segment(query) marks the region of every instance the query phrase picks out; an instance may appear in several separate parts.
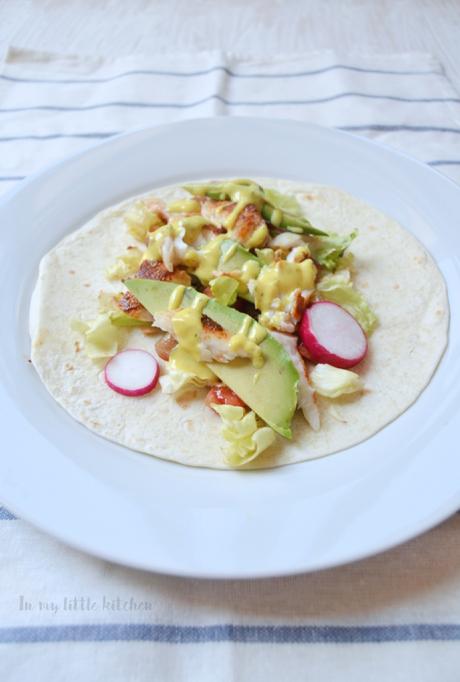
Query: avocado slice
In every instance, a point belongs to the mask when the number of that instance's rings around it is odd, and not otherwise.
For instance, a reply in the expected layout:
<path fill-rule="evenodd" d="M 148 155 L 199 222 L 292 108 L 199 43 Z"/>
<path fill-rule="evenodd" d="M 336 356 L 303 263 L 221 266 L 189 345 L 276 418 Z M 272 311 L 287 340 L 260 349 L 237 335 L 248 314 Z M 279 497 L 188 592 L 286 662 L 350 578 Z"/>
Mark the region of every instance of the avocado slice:
<path fill-rule="evenodd" d="M 262 267 L 259 258 L 235 240 L 220 236 L 210 242 L 197 252 L 200 258 L 199 266 L 195 270 L 194 275 L 206 286 L 216 273 L 222 273 L 242 270 L 248 261 Z"/>
<path fill-rule="evenodd" d="M 221 245 L 221 256 L 218 263 L 218 270 L 228 271 L 241 270 L 247 261 L 253 261 L 259 263 L 258 257 L 252 253 L 238 242 L 231 239 L 225 239 Z"/>
<path fill-rule="evenodd" d="M 221 243 L 221 255 L 217 267 L 217 271 L 228 272 L 241 271 L 247 262 L 253 262 L 262 267 L 259 258 L 235 240 L 227 239 Z M 248 292 L 245 294 L 239 294 L 240 297 L 248 301 L 253 303 L 254 300 L 252 295 Z"/>
<path fill-rule="evenodd" d="M 262 368 L 254 368 L 249 359 L 238 358 L 229 363 L 208 362 L 208 367 L 228 386 L 262 419 L 278 433 L 287 438 L 292 438 L 291 424 L 297 405 L 297 390 L 299 375 L 284 347 L 268 333 L 260 345 L 266 360 Z M 174 283 L 142 279 L 132 279 L 125 282 L 128 289 L 152 315 L 156 313 L 168 310 L 170 297 L 178 285 Z M 210 318 L 234 335 L 239 330 L 247 315 L 227 306 L 222 305 L 210 298 L 203 311 Z M 186 287 L 180 308 L 191 305 L 198 292 L 191 287 Z"/>

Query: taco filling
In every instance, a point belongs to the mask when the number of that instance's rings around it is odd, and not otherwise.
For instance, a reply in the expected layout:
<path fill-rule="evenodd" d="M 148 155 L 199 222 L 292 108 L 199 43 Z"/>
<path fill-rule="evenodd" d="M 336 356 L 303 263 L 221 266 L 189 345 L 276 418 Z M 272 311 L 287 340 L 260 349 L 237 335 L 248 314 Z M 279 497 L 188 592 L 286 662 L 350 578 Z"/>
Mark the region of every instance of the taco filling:
<path fill-rule="evenodd" d="M 386 398 L 386 385 L 366 382 L 373 363 L 378 362 L 379 344 L 373 349 L 373 332 L 383 326 L 366 295 L 367 280 L 373 277 L 368 262 L 363 273 L 353 255 L 354 244 L 360 244 L 361 234 L 354 223 L 344 225 L 340 215 L 340 232 L 315 221 L 315 210 L 308 214 L 295 193 L 280 190 L 252 180 L 238 179 L 185 185 L 167 202 L 160 196 L 137 199 L 117 213 L 119 229 L 123 230 L 120 252 L 108 263 L 101 257 L 97 281 L 105 284 L 97 289 L 88 283 L 87 296 L 93 298 L 93 318 L 73 314 L 68 329 L 80 357 L 85 356 L 99 376 L 105 377 L 105 400 L 137 403 L 145 411 L 139 396 L 163 395 L 161 414 L 167 414 L 167 400 L 187 410 L 192 400 L 194 419 L 202 413 L 205 424 L 220 425 L 220 441 L 226 467 L 238 467 L 252 462 L 267 450 L 280 452 L 292 442 L 311 438 L 328 444 L 331 419 L 347 429 L 347 418 L 341 417 L 340 405 L 367 412 L 367 394 L 381 390 L 383 404 Z M 37 359 L 44 339 L 35 339 L 34 344 Z M 387 258 L 386 236 L 381 242 L 382 258 Z M 150 451 L 142 440 L 137 436 L 136 448 Z M 439 316 L 439 324 L 445 326 L 445 314 Z"/>

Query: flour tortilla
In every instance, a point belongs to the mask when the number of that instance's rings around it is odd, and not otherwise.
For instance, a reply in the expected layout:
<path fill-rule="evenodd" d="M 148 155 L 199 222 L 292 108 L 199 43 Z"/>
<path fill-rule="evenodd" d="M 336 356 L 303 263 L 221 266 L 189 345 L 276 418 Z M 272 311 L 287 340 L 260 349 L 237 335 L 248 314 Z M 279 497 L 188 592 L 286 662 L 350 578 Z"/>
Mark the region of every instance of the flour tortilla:
<path fill-rule="evenodd" d="M 379 326 L 371 336 L 368 356 L 357 369 L 366 387 L 365 393 L 332 401 L 319 399 L 322 428 L 314 433 L 299 412 L 295 416 L 292 442 L 278 437 L 276 443 L 251 464 L 252 468 L 273 467 L 315 458 L 343 450 L 368 438 L 397 417 L 414 402 L 429 382 L 446 346 L 448 323 L 448 304 L 444 281 L 435 263 L 417 240 L 393 220 L 341 190 L 330 187 L 262 179 L 261 184 L 295 195 L 312 224 L 326 231 L 345 233 L 357 228 L 359 233 L 352 245 L 356 267 L 355 283 L 379 318 Z M 43 258 L 31 308 L 32 362 L 49 392 L 74 418 L 99 435 L 133 449 L 187 465 L 226 469 L 222 450 L 221 421 L 203 402 L 204 390 L 197 391 L 196 397 L 178 400 L 157 390 L 141 398 L 124 397 L 114 392 L 105 385 L 102 370 L 78 350 L 83 344 L 80 335 L 69 328 L 72 318 L 91 320 L 97 316 L 99 291 L 119 291 L 123 285 L 106 282 L 104 271 L 134 240 L 127 232 L 122 214 L 136 197 L 100 213 L 82 228 L 65 238 Z M 135 330 L 129 333 L 128 347 L 143 348 L 153 353 L 156 338 Z M 171 201 L 183 195 L 182 189 L 168 187 L 143 195 Z"/>

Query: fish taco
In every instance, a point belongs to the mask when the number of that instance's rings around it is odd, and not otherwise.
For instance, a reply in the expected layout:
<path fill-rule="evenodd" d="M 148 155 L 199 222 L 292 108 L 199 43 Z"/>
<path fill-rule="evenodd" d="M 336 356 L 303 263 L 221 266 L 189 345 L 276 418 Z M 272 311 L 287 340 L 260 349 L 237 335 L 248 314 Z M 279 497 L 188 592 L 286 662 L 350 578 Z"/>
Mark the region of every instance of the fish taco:
<path fill-rule="evenodd" d="M 53 248 L 42 260 L 31 308 L 32 362 L 49 392 L 72 416 L 97 434 L 130 448 L 187 465 L 226 468 L 272 467 L 314 458 L 346 449 L 368 438 L 407 409 L 428 384 L 447 343 L 448 305 L 443 277 L 425 248 L 395 221 L 343 191 L 327 186 L 266 179 L 210 181 L 158 189 L 104 210 Z"/>

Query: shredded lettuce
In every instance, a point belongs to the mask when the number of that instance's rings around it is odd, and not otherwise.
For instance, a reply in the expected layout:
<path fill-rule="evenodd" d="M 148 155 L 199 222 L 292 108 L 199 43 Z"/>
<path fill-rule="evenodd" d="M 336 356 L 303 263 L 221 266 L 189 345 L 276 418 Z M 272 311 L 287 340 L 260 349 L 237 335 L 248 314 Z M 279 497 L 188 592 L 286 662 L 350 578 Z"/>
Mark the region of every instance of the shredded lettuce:
<path fill-rule="evenodd" d="M 122 294 L 115 294 L 111 292 L 101 290 L 98 295 L 99 312 L 102 313 L 109 312 L 113 312 L 119 309 L 116 304 L 116 296 L 120 295 Z"/>
<path fill-rule="evenodd" d="M 167 363 L 166 370 L 159 380 L 162 391 L 167 394 L 179 394 L 182 390 L 192 386 L 200 388 L 207 386 L 213 383 L 211 380 L 205 380 L 201 379 L 196 375 L 176 368 L 169 363 Z"/>
<path fill-rule="evenodd" d="M 368 336 L 374 330 L 378 323 L 378 319 L 360 292 L 355 289 L 352 282 L 349 269 L 341 269 L 334 273 L 323 276 L 318 282 L 316 288 L 317 294 L 321 299 L 330 301 L 339 304 L 354 316 L 365 332 Z"/>
<path fill-rule="evenodd" d="M 273 249 L 269 248 L 265 248 L 261 249 L 256 248 L 255 251 L 256 254 L 263 266 L 264 265 L 270 265 L 274 260 L 275 255 Z"/>
<path fill-rule="evenodd" d="M 354 268 L 354 254 L 350 251 L 346 251 L 338 260 L 335 272 L 346 269 L 350 271 L 350 275 L 353 274 Z"/>
<path fill-rule="evenodd" d="M 264 189 L 263 193 L 267 201 L 273 206 L 283 211 L 286 211 L 297 216 L 302 216 L 302 211 L 297 199 L 293 196 L 284 194 L 273 189 Z"/>
<path fill-rule="evenodd" d="M 361 379 L 357 373 L 348 370 L 337 368 L 327 364 L 317 364 L 310 373 L 309 377 L 311 384 L 316 392 L 320 395 L 330 398 L 336 398 L 342 395 L 356 392 L 362 390 L 363 387 Z"/>
<path fill-rule="evenodd" d="M 139 268 L 143 254 L 141 250 L 136 247 L 128 247 L 126 254 L 125 254 L 117 259 L 114 265 L 106 269 L 106 277 L 110 280 L 123 279 L 135 273 Z"/>
<path fill-rule="evenodd" d="M 312 257 L 318 264 L 329 270 L 334 271 L 337 267 L 339 260 L 343 255 L 345 251 L 350 245 L 357 235 L 357 231 L 353 231 L 347 235 L 340 235 L 332 233 L 327 236 L 321 237 L 321 236 L 313 238 L 309 243 Z"/>
<path fill-rule="evenodd" d="M 203 363 L 195 360 L 178 345 L 170 352 L 170 358 L 166 365 L 165 372 L 159 379 L 160 385 L 163 392 L 168 394 L 179 393 L 184 389 L 190 386 L 202 387 L 214 384 L 217 380 L 215 374 Z"/>
<path fill-rule="evenodd" d="M 149 209 L 143 201 L 138 201 L 125 212 L 124 219 L 128 226 L 128 231 L 133 237 L 139 241 L 146 242 L 149 231 L 153 228 L 160 227 L 164 222 L 158 213 Z"/>
<path fill-rule="evenodd" d="M 199 201 L 195 199 L 179 199 L 167 205 L 167 210 L 169 214 L 174 213 L 200 213 L 201 205 Z"/>
<path fill-rule="evenodd" d="M 225 450 L 227 463 L 233 467 L 241 466 L 253 460 L 263 451 L 273 444 L 276 438 L 275 432 L 268 426 L 258 427 L 255 413 L 251 411 L 245 414 L 244 408 L 236 406 L 212 404 L 213 409 L 220 415 L 223 422 L 222 435 L 226 442 Z"/>
<path fill-rule="evenodd" d="M 221 304 L 227 306 L 231 306 L 236 300 L 239 287 L 239 283 L 236 279 L 226 276 L 220 276 L 210 281 L 210 287 L 214 298 Z"/>
<path fill-rule="evenodd" d="M 173 368 L 168 363 L 166 367 L 166 372 L 160 377 L 159 381 L 162 391 L 167 394 L 172 394 L 179 393 L 188 386 L 192 385 L 196 385 L 194 381 L 195 376 L 187 372 L 181 371 Z"/>
<path fill-rule="evenodd" d="M 111 318 L 109 313 L 100 313 L 96 319 L 90 322 L 85 322 L 78 320 L 71 321 L 71 328 L 84 336 L 85 340 L 84 350 L 87 356 L 93 360 L 103 359 L 111 357 L 117 353 L 124 337 L 122 329 L 112 324 Z"/>

